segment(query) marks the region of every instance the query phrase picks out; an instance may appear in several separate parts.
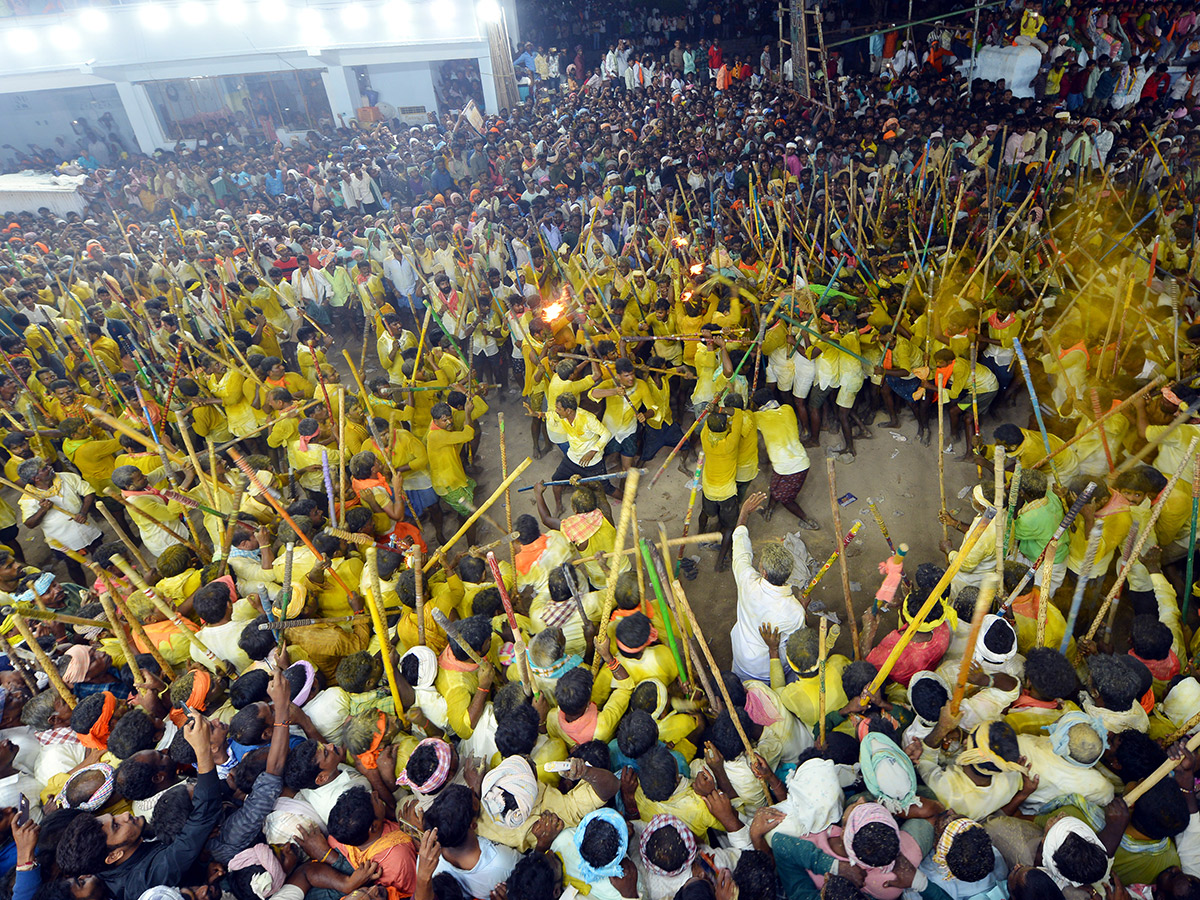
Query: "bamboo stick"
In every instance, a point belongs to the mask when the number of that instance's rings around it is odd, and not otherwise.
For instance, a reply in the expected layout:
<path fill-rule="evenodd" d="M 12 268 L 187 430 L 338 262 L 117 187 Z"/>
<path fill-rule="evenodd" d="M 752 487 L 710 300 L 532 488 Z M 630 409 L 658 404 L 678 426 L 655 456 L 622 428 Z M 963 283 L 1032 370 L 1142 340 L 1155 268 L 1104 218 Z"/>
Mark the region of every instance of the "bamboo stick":
<path fill-rule="evenodd" d="M 1000 584 L 1000 576 L 994 573 L 990 573 L 984 577 L 976 603 L 962 661 L 959 667 L 954 693 L 951 702 L 951 713 L 957 715 L 965 694 L 967 683 L 974 659 L 974 651 L 980 635 L 984 618 L 989 613 L 998 588 Z"/>
<path fill-rule="evenodd" d="M 939 492 L 940 498 L 939 517 L 941 521 L 942 541 L 948 540 L 948 527 L 944 519 L 947 510 L 944 474 L 944 457 L 945 453 L 944 434 L 944 389 L 936 372 L 934 379 L 938 379 L 937 390 L 938 447 L 937 451 Z"/>
<path fill-rule="evenodd" d="M 373 546 L 366 548 L 366 557 L 370 586 L 367 599 L 367 606 L 378 639 L 385 673 L 397 714 L 403 715 L 404 708 L 399 693 L 395 670 L 391 635 L 381 611 L 384 605 L 377 565 L 377 549 Z"/>
<path fill-rule="evenodd" d="M 859 634 L 857 620 L 854 610 L 847 565 L 845 553 L 839 553 L 838 557 L 841 580 L 849 627 L 851 632 L 853 657 L 856 661 L 860 656 Z M 826 457 L 826 463 L 829 491 L 835 535 L 841 537 L 840 507 L 837 500 L 835 463 L 833 457 Z"/>
<path fill-rule="evenodd" d="M 1123 585 L 1130 571 L 1139 558 L 1143 546 L 1152 533 L 1166 501 L 1171 494 L 1183 471 L 1188 468 L 1196 451 L 1200 438 L 1193 437 L 1190 442 L 1185 455 L 1178 468 L 1172 475 L 1157 501 L 1152 508 L 1149 518 L 1139 534 L 1136 542 L 1118 576 L 1106 597 L 1086 635 L 1087 640 L 1092 640 L 1101 623 L 1106 612 Z"/>
<path fill-rule="evenodd" d="M 640 470 L 631 470 L 628 477 L 614 541 L 614 550 L 619 551 L 623 549 L 633 515 L 635 501 L 640 479 Z M 620 555 L 614 555 L 608 573 L 606 589 L 596 640 L 607 640 L 607 631 L 609 622 L 615 603 L 615 593 L 620 567 Z M 593 673 L 597 672 L 602 661 L 598 652 L 592 664 Z"/>
<path fill-rule="evenodd" d="M 424 565 L 424 569 L 427 573 L 437 561 L 445 558 L 446 551 L 457 542 L 484 513 L 488 509 L 498 500 L 511 485 L 532 463 L 532 457 L 526 457 L 502 482 L 484 503 L 476 508 L 454 535 L 436 551 Z"/>
<path fill-rule="evenodd" d="M 73 710 L 78 702 L 73 693 L 63 680 L 57 668 L 50 658 L 37 642 L 25 618 L 19 613 L 12 611 L 11 616 L 15 627 L 25 641 L 29 649 L 48 678 L 50 683 L 55 689 L 66 704 Z"/>
<path fill-rule="evenodd" d="M 125 546 L 131 553 L 134 559 L 144 572 L 150 572 L 152 568 L 142 554 L 139 546 L 133 542 L 131 538 L 122 526 L 102 502 L 98 501 L 96 507 Z"/>
<path fill-rule="evenodd" d="M 25 660 L 17 656 L 14 649 L 6 636 L 0 633 L 0 652 L 3 652 L 13 667 L 21 676 L 26 685 L 33 694 L 39 693 L 39 689 L 35 676 L 29 669 Z"/>
<path fill-rule="evenodd" d="M 1126 805 L 1130 807 L 1151 788 L 1173 771 L 1178 764 L 1177 760 L 1169 758 L 1138 784 L 1123 795 Z M 1200 731 L 1188 740 L 1186 746 L 1188 750 L 1193 752 L 1200 747 Z M 1190 722 L 1195 722 L 1200 713 L 1198 713 Z"/>

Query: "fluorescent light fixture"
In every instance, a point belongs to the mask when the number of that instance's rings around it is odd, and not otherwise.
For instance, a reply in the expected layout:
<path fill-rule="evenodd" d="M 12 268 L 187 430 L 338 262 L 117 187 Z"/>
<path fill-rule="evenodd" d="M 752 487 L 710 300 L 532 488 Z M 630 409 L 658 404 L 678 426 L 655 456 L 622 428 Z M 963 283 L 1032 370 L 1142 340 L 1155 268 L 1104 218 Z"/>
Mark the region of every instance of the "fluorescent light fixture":
<path fill-rule="evenodd" d="M 7 41 L 10 48 L 17 53 L 30 53 L 35 51 L 40 47 L 40 42 L 36 32 L 28 28 L 16 28 L 7 31 Z"/>
<path fill-rule="evenodd" d="M 245 3 L 241 0 L 220 0 L 217 4 L 217 14 L 219 19 L 230 24 L 239 24 L 246 19 L 247 13 Z"/>
<path fill-rule="evenodd" d="M 88 33 L 102 32 L 107 31 L 109 24 L 108 16 L 102 11 L 98 9 L 90 7 L 85 7 L 80 10 L 78 14 L 78 22 L 81 29 Z"/>
<path fill-rule="evenodd" d="M 55 45 L 69 50 L 77 48 L 81 43 L 81 35 L 75 28 L 64 24 L 60 24 L 53 27 L 50 32 L 51 42 Z"/>
<path fill-rule="evenodd" d="M 196 0 L 190 0 L 181 5 L 179 9 L 181 17 L 186 24 L 193 26 L 203 24 L 208 19 L 208 7 Z"/>
<path fill-rule="evenodd" d="M 161 31 L 166 29 L 170 23 L 168 14 L 165 8 L 157 3 L 150 2 L 140 5 L 138 9 L 139 19 L 144 29 L 151 31 Z"/>
<path fill-rule="evenodd" d="M 494 0 L 480 0 L 476 7 L 476 13 L 478 18 L 486 23 L 492 24 L 500 22 L 502 11 L 500 5 Z"/>

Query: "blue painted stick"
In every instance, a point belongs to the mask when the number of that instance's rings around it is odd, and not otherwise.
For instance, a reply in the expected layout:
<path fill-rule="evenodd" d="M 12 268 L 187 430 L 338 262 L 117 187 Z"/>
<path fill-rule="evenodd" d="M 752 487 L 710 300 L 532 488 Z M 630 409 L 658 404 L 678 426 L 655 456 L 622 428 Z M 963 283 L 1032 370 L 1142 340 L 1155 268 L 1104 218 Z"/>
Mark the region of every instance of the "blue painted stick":
<path fill-rule="evenodd" d="M 1013 338 L 1014 347 L 1031 400 L 1036 420 L 1051 467 L 1057 479 L 1059 475 L 1052 456 L 1052 451 L 1043 417 L 1026 356 L 1019 339 Z"/>

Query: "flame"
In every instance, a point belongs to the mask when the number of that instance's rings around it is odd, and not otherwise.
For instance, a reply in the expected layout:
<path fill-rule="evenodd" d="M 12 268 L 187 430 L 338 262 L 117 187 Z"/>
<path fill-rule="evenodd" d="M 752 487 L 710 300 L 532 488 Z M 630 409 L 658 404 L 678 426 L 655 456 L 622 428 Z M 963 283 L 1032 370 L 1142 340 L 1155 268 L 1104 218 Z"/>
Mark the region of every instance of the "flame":
<path fill-rule="evenodd" d="M 695 275 L 700 275 L 703 270 L 703 263 L 694 263 L 689 269 L 690 274 Z"/>
<path fill-rule="evenodd" d="M 683 236 L 679 236 L 674 239 L 674 245 L 678 247 L 686 247 L 688 244 L 688 239 Z"/>
<path fill-rule="evenodd" d="M 683 301 L 688 301 L 692 298 L 693 294 L 690 290 L 683 293 L 682 298 Z"/>
<path fill-rule="evenodd" d="M 547 323 L 551 323 L 561 317 L 565 309 L 564 303 L 556 301 L 548 305 L 543 312 L 543 318 Z"/>

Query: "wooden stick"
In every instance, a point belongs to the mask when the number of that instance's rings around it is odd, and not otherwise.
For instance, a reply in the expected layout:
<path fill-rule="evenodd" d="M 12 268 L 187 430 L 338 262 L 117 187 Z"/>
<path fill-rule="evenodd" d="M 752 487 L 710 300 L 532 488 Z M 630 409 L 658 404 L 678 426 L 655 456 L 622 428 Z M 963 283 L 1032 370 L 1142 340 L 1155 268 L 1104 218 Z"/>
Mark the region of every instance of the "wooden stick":
<path fill-rule="evenodd" d="M 133 677 L 135 688 L 139 690 L 145 685 L 145 677 L 136 661 L 136 655 L 127 635 L 121 623 L 111 599 L 114 589 L 112 582 L 108 579 L 97 564 L 92 562 L 93 571 L 98 577 L 103 579 L 108 588 L 106 592 L 99 592 L 99 600 L 106 615 L 112 626 L 112 632 L 120 648 Z"/>
<path fill-rule="evenodd" d="M 445 558 L 446 551 L 457 542 L 484 513 L 488 509 L 498 500 L 511 485 L 532 463 L 532 457 L 526 457 L 502 482 L 485 502 L 476 508 L 454 535 L 436 551 L 424 565 L 424 569 L 427 573 L 437 561 Z"/>
<path fill-rule="evenodd" d="M 11 615 L 15 627 L 25 641 L 28 648 L 33 655 L 53 686 L 67 705 L 73 710 L 78 702 L 73 693 L 63 680 L 57 668 L 50 658 L 37 642 L 25 618 L 19 613 L 13 611 Z"/>
<path fill-rule="evenodd" d="M 112 562 L 138 589 L 142 591 L 158 610 L 165 616 L 172 621 L 193 647 L 199 651 L 209 662 L 216 673 L 228 677 L 230 673 L 226 663 L 215 655 L 193 631 L 187 627 L 176 609 L 172 606 L 147 584 L 141 574 L 119 555 L 113 555 Z"/>
<path fill-rule="evenodd" d="M 29 689 L 34 695 L 40 691 L 36 679 L 23 658 L 17 656 L 14 649 L 6 636 L 0 633 L 0 652 L 4 653 L 15 670 L 19 673 Z"/>
<path fill-rule="evenodd" d="M 901 655 L 912 639 L 918 628 L 929 614 L 961 567 L 966 557 L 990 525 L 995 515 L 995 511 L 987 508 L 981 518 L 966 536 L 957 554 L 918 612 L 912 619 L 868 686 L 862 694 L 869 697 L 878 691 Z M 864 708 L 867 704 L 860 695 L 860 703 Z"/>
<path fill-rule="evenodd" d="M 990 611 L 995 596 L 1000 583 L 1000 577 L 993 572 L 984 576 L 976 603 L 962 661 L 959 668 L 955 689 L 951 702 L 951 713 L 957 715 L 965 694 L 968 679 L 974 659 L 974 652 L 982 627 L 983 620 Z"/>
<path fill-rule="evenodd" d="M 1190 407 L 1181 411 L 1155 439 L 1149 442 L 1135 454 L 1131 455 L 1121 464 L 1117 468 L 1114 475 L 1119 475 L 1139 464 L 1149 454 L 1151 450 L 1156 448 L 1179 427 L 1198 414 L 1197 410 Z"/>
<path fill-rule="evenodd" d="M 614 541 L 614 551 L 623 550 L 633 513 L 635 501 L 640 479 L 640 471 L 631 469 L 626 485 Z M 608 574 L 605 594 L 597 636 L 597 640 L 607 640 L 607 631 L 609 622 L 615 603 L 615 593 L 621 559 L 619 555 L 613 555 Z M 603 660 L 597 652 L 592 664 L 593 673 L 597 672 Z"/>
<path fill-rule="evenodd" d="M 669 539 L 666 543 L 666 547 L 681 547 L 695 543 L 718 541 L 722 538 L 721 532 L 710 532 L 689 536 Z M 611 559 L 615 556 L 625 556 L 635 552 L 637 548 L 625 548 L 618 552 L 614 551 L 602 555 L 602 559 Z M 576 566 L 592 562 L 594 558 L 571 560 L 568 564 Z"/>
<path fill-rule="evenodd" d="M 209 479 L 216 480 L 215 468 L 210 465 L 210 475 L 206 478 L 200 465 L 187 423 L 181 410 L 174 410 L 174 416 L 189 459 L 203 487 L 206 496 L 212 506 L 217 507 L 216 491 Z"/>
<path fill-rule="evenodd" d="M 1131 806 L 1151 788 L 1173 771 L 1180 762 L 1169 758 L 1138 784 L 1124 794 L 1124 799 L 1127 805 Z M 1188 750 L 1193 752 L 1200 747 L 1200 731 L 1188 740 L 1186 746 Z M 1188 722 L 1193 723 L 1197 720 L 1195 716 Z M 1199 718 L 1200 713 L 1196 713 Z"/>
<path fill-rule="evenodd" d="M 0 485 L 8 487 L 19 492 L 25 496 L 39 501 L 46 499 L 30 492 L 28 489 L 6 479 L 0 477 Z M 61 506 L 52 502 L 50 508 L 69 517 L 74 518 L 78 513 L 72 513 Z"/>
<path fill-rule="evenodd" d="M 713 674 L 713 679 L 723 699 L 727 711 L 743 745 L 747 758 L 747 763 L 751 762 L 755 751 L 737 715 L 737 707 L 733 704 L 721 673 L 681 584 L 677 581 L 673 584 L 677 593 L 676 599 L 688 618 L 693 634 L 697 640 Z M 769 802 L 772 798 L 771 792 L 765 779 L 760 779 Z"/>
<path fill-rule="evenodd" d="M 404 710 L 397 684 L 391 635 L 381 611 L 384 605 L 377 565 L 377 547 L 366 547 L 366 561 L 371 588 L 366 599 L 368 609 L 379 642 L 385 672 L 396 711 L 402 716 Z"/>
<path fill-rule="evenodd" d="M 471 660 L 479 667 L 490 665 L 490 661 L 486 662 L 461 636 L 455 624 L 449 620 L 442 611 L 435 607 L 431 609 L 431 614 L 435 621 L 447 636 L 449 640 L 465 652 Z"/>
<path fill-rule="evenodd" d="M 939 518 L 943 518 L 947 510 L 944 476 L 944 454 L 945 450 L 944 437 L 944 387 L 938 382 L 937 389 L 938 448 L 937 452 L 939 489 L 940 497 Z M 941 521 L 942 540 L 948 540 L 948 527 L 945 521 Z M 935 380 L 938 377 L 935 371 Z"/>
<path fill-rule="evenodd" d="M 1186 454 L 1152 508 L 1149 518 L 1139 534 L 1136 542 L 1117 578 L 1106 597 L 1086 635 L 1087 640 L 1092 640 L 1101 623 L 1106 612 L 1123 585 L 1130 571 L 1139 558 L 1143 546 L 1152 533 L 1166 501 L 1170 496 L 1183 471 L 1188 468 L 1196 451 L 1200 438 L 1193 437 L 1188 446 Z"/>
<path fill-rule="evenodd" d="M 142 554 L 139 546 L 134 543 L 123 527 L 101 501 L 97 500 L 96 507 L 122 542 L 131 553 L 137 563 L 143 571 L 150 572 L 152 568 Z"/>
<path fill-rule="evenodd" d="M 827 637 L 828 619 L 824 616 L 819 616 L 819 646 L 818 671 L 819 685 L 818 708 L 819 738 L 818 746 L 824 749 L 826 738 L 826 671 L 827 649 Z"/>
<path fill-rule="evenodd" d="M 339 435 L 338 440 L 339 454 L 338 452 L 339 489 L 340 505 L 337 520 L 338 526 L 344 526 L 346 513 L 346 459 L 345 426 L 346 393 L 343 387 L 339 397 L 338 422 Z"/>
<path fill-rule="evenodd" d="M 1001 445 L 997 444 L 994 456 L 994 505 L 996 509 L 997 520 L 1002 523 L 1006 521 L 1006 515 L 1004 511 L 1005 489 L 1005 477 L 1006 449 Z M 1001 585 L 1003 581 L 1004 564 L 1006 552 L 1004 528 L 1002 526 L 996 540 L 996 550 L 995 554 L 996 572 L 1001 578 Z"/>
<path fill-rule="evenodd" d="M 860 656 L 859 634 L 856 616 L 854 611 L 847 565 L 845 553 L 838 553 L 838 559 L 844 598 L 851 635 L 853 651 L 853 657 L 856 661 Z M 835 535 L 841 536 L 840 508 L 837 500 L 835 462 L 833 457 L 826 457 L 826 463 L 829 491 Z"/>
<path fill-rule="evenodd" d="M 505 432 L 505 417 L 503 412 L 498 412 L 498 425 L 502 478 L 507 478 L 508 472 L 507 454 Z M 510 489 L 505 489 L 504 493 L 507 534 L 513 534 L 511 493 Z M 509 540 L 510 560 L 515 569 L 516 541 Z"/>
<path fill-rule="evenodd" d="M 61 613 L 56 610 L 42 609 L 22 603 L 16 603 L 11 606 L 0 607 L 0 615 L 6 615 L 10 612 L 17 611 L 27 619 L 81 626 L 106 630 L 111 630 L 111 624 L 105 619 L 94 619 Z"/>
<path fill-rule="evenodd" d="M 1049 604 L 1051 600 L 1051 583 L 1057 544 L 1057 540 L 1052 540 L 1049 548 L 1045 554 L 1041 574 L 1041 584 L 1039 588 L 1036 640 L 1035 646 L 1040 647 L 1045 646 L 1045 635 Z"/>
<path fill-rule="evenodd" d="M 1185 737 L 1195 727 L 1200 724 L 1200 709 L 1195 714 L 1190 717 L 1182 726 L 1166 738 L 1164 742 L 1167 746 Z"/>
<path fill-rule="evenodd" d="M 110 584 L 109 591 L 112 601 L 131 631 L 135 638 L 145 644 L 148 652 L 158 664 L 164 677 L 167 681 L 173 680 L 175 676 L 175 671 L 168 661 L 164 658 L 155 643 L 151 640 L 142 623 L 137 617 L 131 614 L 125 599 Z M 95 570 L 101 571 L 98 565 Z"/>
<path fill-rule="evenodd" d="M 145 513 L 127 500 L 121 495 L 120 491 L 114 488 L 107 496 L 119 503 L 128 512 L 135 524 L 138 524 L 138 518 L 144 519 L 182 544 L 197 554 L 206 564 L 211 561 L 211 556 L 206 549 L 202 549 L 173 530 L 170 526 L 156 518 Z"/>
<path fill-rule="evenodd" d="M 417 620 L 419 642 L 422 646 L 426 645 L 426 635 L 424 613 L 425 600 L 424 595 L 424 586 L 423 555 L 420 546 L 415 544 L 411 549 L 411 559 L 409 564 L 414 574 L 415 608 Z"/>

